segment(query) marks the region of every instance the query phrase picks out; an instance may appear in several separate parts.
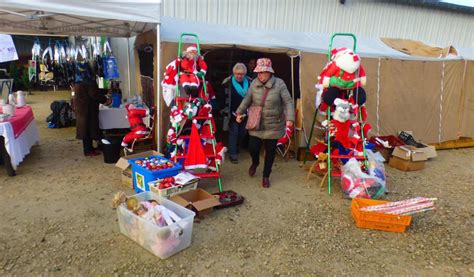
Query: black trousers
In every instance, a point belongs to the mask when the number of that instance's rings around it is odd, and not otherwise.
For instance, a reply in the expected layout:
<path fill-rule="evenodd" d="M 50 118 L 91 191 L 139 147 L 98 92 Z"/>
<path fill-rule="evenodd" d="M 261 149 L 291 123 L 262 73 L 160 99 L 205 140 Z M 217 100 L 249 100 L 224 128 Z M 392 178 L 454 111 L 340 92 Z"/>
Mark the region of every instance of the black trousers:
<path fill-rule="evenodd" d="M 272 170 L 272 165 L 273 165 L 276 152 L 277 143 L 277 139 L 261 139 L 257 137 L 249 135 L 249 140 L 248 149 L 252 158 L 252 163 L 255 165 L 259 165 L 260 150 L 263 142 L 265 149 L 265 155 L 263 175 L 264 178 L 268 178 Z"/>
<path fill-rule="evenodd" d="M 93 140 L 90 138 L 86 138 L 84 139 L 83 140 L 83 150 L 84 154 L 87 154 L 92 152 L 93 150 Z"/>

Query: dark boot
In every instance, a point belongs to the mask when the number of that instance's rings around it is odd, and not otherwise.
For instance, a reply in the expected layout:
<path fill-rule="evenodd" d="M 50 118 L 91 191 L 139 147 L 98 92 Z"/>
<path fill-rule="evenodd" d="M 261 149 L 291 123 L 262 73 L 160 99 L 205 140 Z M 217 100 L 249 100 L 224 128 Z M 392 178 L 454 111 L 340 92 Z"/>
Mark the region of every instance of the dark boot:
<path fill-rule="evenodd" d="M 251 164 L 251 166 L 249 168 L 248 172 L 249 176 L 253 177 L 255 175 L 256 171 L 258 165 L 256 164 Z"/>
<path fill-rule="evenodd" d="M 270 182 L 268 177 L 264 177 L 262 180 L 262 186 L 265 188 L 269 188 L 270 186 Z"/>

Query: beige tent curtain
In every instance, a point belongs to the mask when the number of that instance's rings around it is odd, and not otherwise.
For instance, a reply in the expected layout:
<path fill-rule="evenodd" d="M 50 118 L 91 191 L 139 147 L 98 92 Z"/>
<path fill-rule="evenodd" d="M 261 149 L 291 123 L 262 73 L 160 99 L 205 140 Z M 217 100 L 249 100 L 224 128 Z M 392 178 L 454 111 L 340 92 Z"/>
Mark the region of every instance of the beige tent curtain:
<path fill-rule="evenodd" d="M 474 89 L 474 62 L 468 62 L 464 83 L 463 84 L 464 61 L 411 61 L 380 58 L 363 58 L 362 62 L 366 72 L 368 81 L 366 86 L 367 98 L 368 122 L 373 126 L 371 136 L 376 134 L 383 135 L 395 134 L 401 130 L 410 130 L 414 132 L 416 138 L 427 143 L 436 143 L 456 139 L 460 136 L 474 136 L 474 125 L 468 122 L 474 122 Z M 327 56 L 322 54 L 302 53 L 301 65 L 301 90 L 305 131 L 309 134 L 315 109 L 314 104 L 315 90 L 314 85 L 317 80 L 317 76 L 327 60 Z M 315 132 L 321 138 L 322 132 Z"/>

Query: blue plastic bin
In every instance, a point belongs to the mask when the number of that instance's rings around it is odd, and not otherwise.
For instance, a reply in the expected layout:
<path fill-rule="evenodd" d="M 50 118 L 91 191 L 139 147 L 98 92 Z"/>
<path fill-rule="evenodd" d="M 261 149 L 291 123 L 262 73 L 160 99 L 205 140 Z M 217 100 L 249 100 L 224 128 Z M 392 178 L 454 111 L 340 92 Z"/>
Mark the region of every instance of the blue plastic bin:
<path fill-rule="evenodd" d="M 176 176 L 182 168 L 181 164 L 173 163 L 176 165 L 174 167 L 162 170 L 152 171 L 135 164 L 135 161 L 140 160 L 145 160 L 145 158 L 138 158 L 136 159 L 132 159 L 128 160 L 128 161 L 132 168 L 132 172 L 133 186 L 137 193 L 148 191 L 150 190 L 148 183 L 157 179 L 162 179 L 168 177 Z M 163 156 L 151 156 L 147 158 L 158 158 L 161 160 L 170 161 Z"/>

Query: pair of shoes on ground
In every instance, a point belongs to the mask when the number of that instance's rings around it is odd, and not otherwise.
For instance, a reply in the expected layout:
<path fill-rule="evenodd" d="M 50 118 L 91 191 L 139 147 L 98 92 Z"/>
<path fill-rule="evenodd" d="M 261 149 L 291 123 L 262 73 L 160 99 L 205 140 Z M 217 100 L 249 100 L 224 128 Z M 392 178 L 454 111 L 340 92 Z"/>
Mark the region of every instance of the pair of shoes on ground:
<path fill-rule="evenodd" d="M 255 176 L 258 165 L 254 164 L 251 164 L 248 171 L 249 176 L 251 177 Z M 262 182 L 262 187 L 267 188 L 271 187 L 269 186 L 271 185 L 268 177 L 263 177 Z"/>

